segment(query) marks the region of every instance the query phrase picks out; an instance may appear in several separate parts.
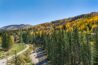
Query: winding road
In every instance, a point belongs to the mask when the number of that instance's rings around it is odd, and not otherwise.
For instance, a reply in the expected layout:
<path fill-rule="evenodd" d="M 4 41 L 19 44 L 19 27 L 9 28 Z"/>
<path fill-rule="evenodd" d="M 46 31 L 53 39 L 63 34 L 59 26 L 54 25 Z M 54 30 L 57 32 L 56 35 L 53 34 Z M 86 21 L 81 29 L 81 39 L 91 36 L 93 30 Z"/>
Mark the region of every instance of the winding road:
<path fill-rule="evenodd" d="M 1 59 L 0 61 L 0 65 L 7 65 L 7 61 L 12 59 L 12 58 L 16 56 L 14 55 L 13 55 L 11 56 L 10 56 L 7 58 Z M 17 56 L 23 53 L 29 49 L 29 45 L 26 45 L 26 48 L 18 53 L 16 54 Z"/>

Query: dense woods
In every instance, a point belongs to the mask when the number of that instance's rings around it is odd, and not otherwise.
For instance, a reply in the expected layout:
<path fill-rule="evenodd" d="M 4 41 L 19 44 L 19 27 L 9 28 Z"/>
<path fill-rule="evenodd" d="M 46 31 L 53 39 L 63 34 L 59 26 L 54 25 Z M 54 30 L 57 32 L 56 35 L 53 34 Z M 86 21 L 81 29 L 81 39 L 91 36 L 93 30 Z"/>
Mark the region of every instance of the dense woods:
<path fill-rule="evenodd" d="M 8 51 L 13 45 L 13 44 L 17 43 L 32 44 L 37 45 L 35 46 L 40 46 L 45 49 L 49 62 L 50 65 L 98 65 L 98 13 L 91 13 L 89 14 L 81 15 L 76 17 L 65 19 L 54 21 L 53 21 L 50 23 L 46 23 L 34 26 L 28 29 L 24 29 L 14 30 L 0 32 L 0 45 L 1 45 L 3 50 Z M 16 63 L 18 61 L 17 59 Z"/>
<path fill-rule="evenodd" d="M 95 32 L 97 33 L 94 33 L 90 34 L 92 33 L 83 32 L 79 32 L 77 28 L 74 29 L 74 30 L 70 32 L 66 32 L 65 30 L 57 30 L 53 31 L 53 33 L 52 34 L 48 34 L 42 33 L 41 35 L 39 34 L 40 35 L 37 34 L 35 38 L 34 37 L 34 41 L 36 38 L 36 42 L 38 42 L 38 44 L 44 48 L 46 49 L 48 58 L 49 60 L 50 65 L 97 65 L 98 63 L 98 55 L 97 57 L 98 53 L 98 31 Z M 39 39 L 41 40 L 39 43 L 38 41 Z M 39 44 L 40 42 L 42 43 L 40 44 Z"/>
<path fill-rule="evenodd" d="M 47 51 L 47 55 L 49 60 L 50 65 L 98 65 L 98 14 L 92 13 L 91 14 L 85 15 L 81 15 L 73 18 L 69 20 L 67 20 L 66 25 L 65 23 L 64 25 L 65 20 L 59 20 L 56 22 L 51 22 L 53 23 L 50 30 L 50 28 L 47 28 L 43 30 L 41 30 L 37 29 L 40 31 L 35 32 L 34 36 L 33 37 L 34 42 L 35 44 L 39 44 L 41 46 Z M 42 25 L 38 25 L 43 27 L 45 27 Z M 63 24 L 59 24 L 62 22 Z"/>

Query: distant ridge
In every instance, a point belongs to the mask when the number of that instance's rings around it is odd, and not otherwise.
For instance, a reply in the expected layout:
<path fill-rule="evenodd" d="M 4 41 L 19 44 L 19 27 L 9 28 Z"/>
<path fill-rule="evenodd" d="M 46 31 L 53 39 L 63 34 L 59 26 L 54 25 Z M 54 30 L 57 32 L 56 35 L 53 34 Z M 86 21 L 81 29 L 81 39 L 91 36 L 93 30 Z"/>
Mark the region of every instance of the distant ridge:
<path fill-rule="evenodd" d="M 0 28 L 0 30 L 15 30 L 22 29 L 26 29 L 32 27 L 32 25 L 26 24 L 21 24 L 19 25 L 11 25 L 5 26 Z"/>

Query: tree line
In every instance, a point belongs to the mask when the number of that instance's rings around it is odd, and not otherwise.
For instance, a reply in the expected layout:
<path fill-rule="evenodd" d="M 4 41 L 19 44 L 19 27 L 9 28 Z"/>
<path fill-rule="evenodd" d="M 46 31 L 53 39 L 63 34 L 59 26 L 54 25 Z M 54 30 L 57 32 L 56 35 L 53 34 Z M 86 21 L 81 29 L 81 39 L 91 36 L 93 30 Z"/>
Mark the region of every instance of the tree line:
<path fill-rule="evenodd" d="M 22 43 L 29 44 L 27 43 L 32 43 L 32 38 L 33 40 L 32 36 L 33 37 L 30 31 L 26 31 L 20 30 L 16 32 L 8 31 L 4 31 L 0 32 L 0 45 L 2 49 L 2 50 L 7 51 L 15 44 Z"/>

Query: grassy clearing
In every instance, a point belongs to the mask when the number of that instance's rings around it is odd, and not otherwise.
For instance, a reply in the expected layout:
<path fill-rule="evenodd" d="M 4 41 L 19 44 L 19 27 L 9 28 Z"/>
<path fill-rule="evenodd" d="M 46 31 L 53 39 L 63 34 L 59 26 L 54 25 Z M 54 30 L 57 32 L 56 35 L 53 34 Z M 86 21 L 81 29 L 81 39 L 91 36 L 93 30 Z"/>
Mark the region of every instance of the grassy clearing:
<path fill-rule="evenodd" d="M 21 54 L 17 56 L 15 57 L 17 58 L 14 58 L 8 61 L 8 65 L 33 65 L 31 61 L 30 55 L 33 48 L 32 45 L 28 45 L 30 46 L 28 50 Z M 17 60 L 16 61 L 16 59 L 17 59 Z"/>
<path fill-rule="evenodd" d="M 14 44 L 12 48 L 8 51 L 7 52 L 0 50 L 0 59 L 5 58 L 14 54 L 15 54 L 15 50 L 17 54 L 19 52 L 22 50 L 26 47 L 25 44 L 21 43 L 16 43 L 18 44 Z"/>

